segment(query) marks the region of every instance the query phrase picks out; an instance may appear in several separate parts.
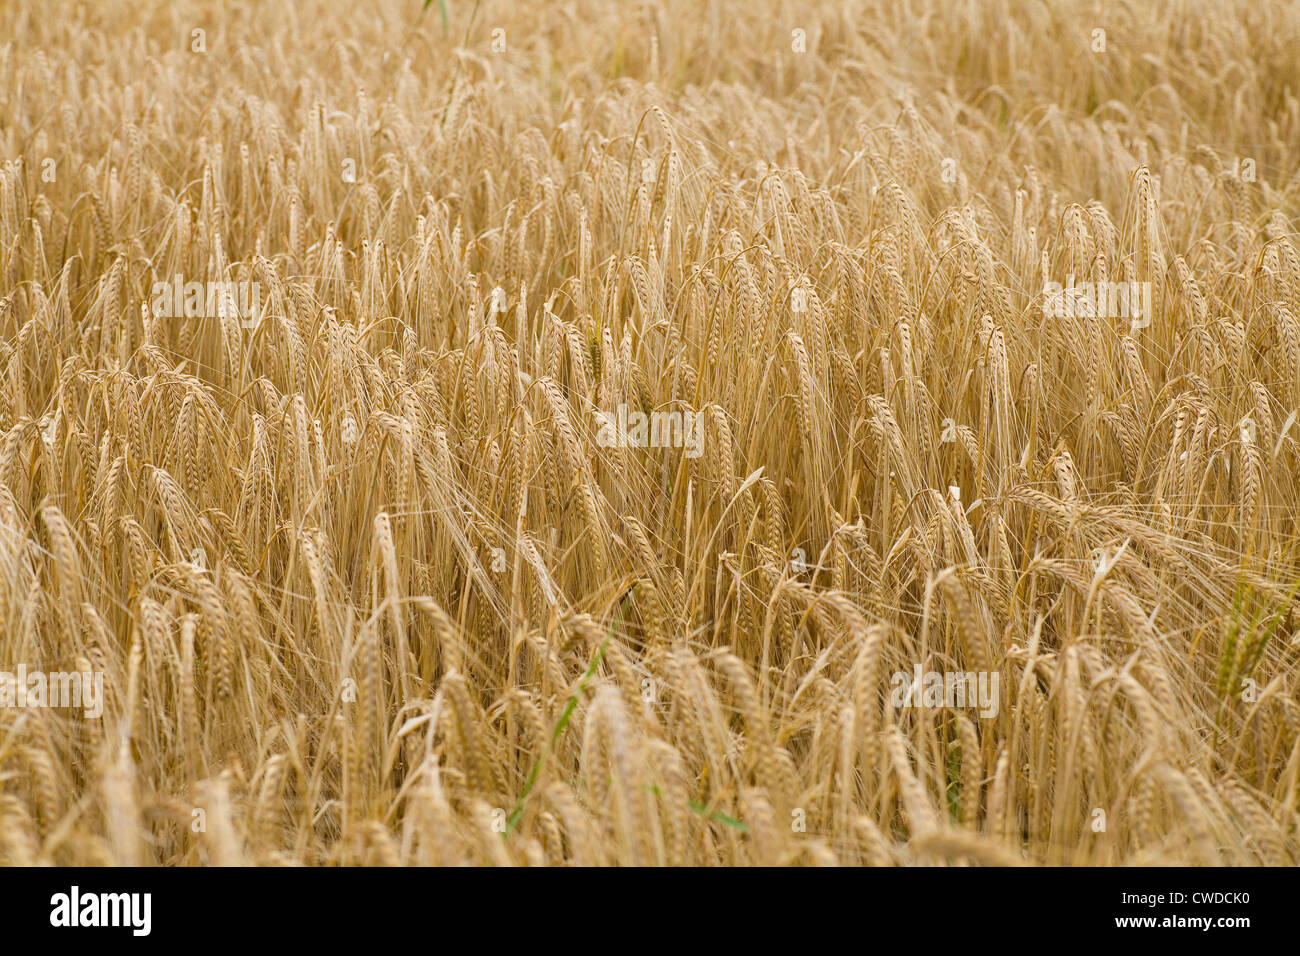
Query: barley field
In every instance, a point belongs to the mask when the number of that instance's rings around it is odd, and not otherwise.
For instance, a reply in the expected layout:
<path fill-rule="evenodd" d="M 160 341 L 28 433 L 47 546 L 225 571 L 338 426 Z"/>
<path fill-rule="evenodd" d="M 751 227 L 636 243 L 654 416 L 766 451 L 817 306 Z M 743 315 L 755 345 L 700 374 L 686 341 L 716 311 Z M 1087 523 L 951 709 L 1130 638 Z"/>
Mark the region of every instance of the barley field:
<path fill-rule="evenodd" d="M 1300 9 L 1285 1 L 1131 3 L 932 0 L 569 2 L 11 0 L 0 7 L 0 857 L 7 865 L 1296 865 L 1300 854 Z"/>

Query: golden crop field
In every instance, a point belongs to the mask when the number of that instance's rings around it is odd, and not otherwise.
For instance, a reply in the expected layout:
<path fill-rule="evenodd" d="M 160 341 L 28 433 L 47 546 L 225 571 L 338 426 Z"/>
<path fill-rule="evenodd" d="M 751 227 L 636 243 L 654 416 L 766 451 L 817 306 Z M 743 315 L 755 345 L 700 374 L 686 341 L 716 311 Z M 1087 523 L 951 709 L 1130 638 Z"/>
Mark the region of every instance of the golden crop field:
<path fill-rule="evenodd" d="M 106 865 L 1296 865 L 1300 851 L 1300 9 L 1288 1 L 856 0 L 789 5 L 772 0 L 243 2 L 208 0 L 10 0 L 0 5 L 0 863 Z"/>

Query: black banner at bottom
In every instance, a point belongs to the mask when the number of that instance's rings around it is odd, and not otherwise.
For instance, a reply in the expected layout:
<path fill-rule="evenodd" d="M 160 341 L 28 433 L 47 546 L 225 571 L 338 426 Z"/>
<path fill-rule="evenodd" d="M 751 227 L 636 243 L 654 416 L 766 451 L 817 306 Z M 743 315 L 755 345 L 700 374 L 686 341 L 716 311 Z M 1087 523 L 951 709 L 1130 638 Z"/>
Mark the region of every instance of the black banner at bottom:
<path fill-rule="evenodd" d="M 843 919 L 858 933 L 873 923 L 895 931 L 923 926 L 937 933 L 962 932 L 962 926 L 1051 932 L 1078 940 L 1133 937 L 1151 940 L 1194 933 L 1230 943 L 1260 928 L 1276 933 L 1292 919 L 1300 883 L 1297 869 L 1019 869 L 923 868 L 891 870 L 691 870 L 598 872 L 574 868 L 544 873 L 485 869 L 429 870 L 331 869 L 46 869 L 0 870 L 0 902 L 8 944 L 27 936 L 76 937 L 78 945 L 100 940 L 128 946 L 149 941 L 219 944 L 229 942 L 337 944 L 373 933 L 404 933 L 455 926 L 470 932 L 532 933 L 529 923 L 542 920 L 592 939 L 605 930 L 625 940 L 629 926 L 666 934 L 689 925 L 692 940 L 713 930 L 730 943 L 751 934 L 772 947 L 784 925 L 794 934 Z"/>

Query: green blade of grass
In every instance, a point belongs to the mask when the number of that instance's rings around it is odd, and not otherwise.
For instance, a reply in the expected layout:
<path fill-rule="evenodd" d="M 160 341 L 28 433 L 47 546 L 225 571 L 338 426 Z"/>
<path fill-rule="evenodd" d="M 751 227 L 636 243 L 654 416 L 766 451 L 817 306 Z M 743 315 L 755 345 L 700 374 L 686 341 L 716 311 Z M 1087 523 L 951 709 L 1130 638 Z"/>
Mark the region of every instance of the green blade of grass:
<path fill-rule="evenodd" d="M 437 0 L 442 22 L 443 32 L 447 31 L 449 24 L 446 4 L 446 0 Z M 426 12 L 435 0 L 425 0 L 423 8 Z"/>
<path fill-rule="evenodd" d="M 519 797 L 508 819 L 504 836 L 508 835 L 517 825 L 523 814 L 525 802 L 537 780 L 543 763 L 564 731 L 581 697 L 602 661 L 609 642 L 623 620 L 627 602 L 631 597 L 632 589 L 629 589 L 620 602 L 615 619 L 611 624 L 606 636 L 597 650 L 573 694 L 569 697 L 564 710 L 554 729 L 546 750 L 534 763 Z"/>
<path fill-rule="evenodd" d="M 705 816 L 711 821 L 721 823 L 742 832 L 749 832 L 749 827 L 744 823 L 717 810 L 710 812 L 707 806 L 692 800 L 688 805 L 691 810 Z"/>
<path fill-rule="evenodd" d="M 687 807 L 694 812 L 707 817 L 710 821 L 721 823 L 739 831 L 748 833 L 750 829 L 745 823 L 716 810 L 710 811 L 706 805 L 697 801 L 688 801 Z M 663 794 L 656 785 L 646 785 L 645 789 L 656 796 L 662 798 Z"/>

